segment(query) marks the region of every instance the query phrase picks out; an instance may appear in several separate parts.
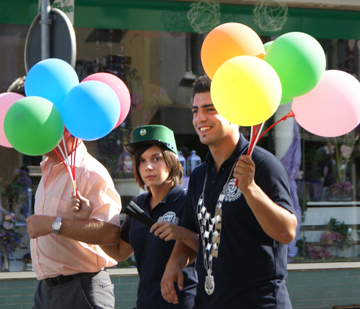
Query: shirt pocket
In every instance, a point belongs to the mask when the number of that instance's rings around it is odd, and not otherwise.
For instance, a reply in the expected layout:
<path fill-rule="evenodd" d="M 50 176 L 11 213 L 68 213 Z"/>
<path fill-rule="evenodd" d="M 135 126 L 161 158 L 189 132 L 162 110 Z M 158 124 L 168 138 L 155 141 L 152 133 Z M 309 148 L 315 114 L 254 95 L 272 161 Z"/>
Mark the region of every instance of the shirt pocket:
<path fill-rule="evenodd" d="M 72 206 L 71 201 L 67 201 L 52 197 L 51 200 L 49 211 L 49 215 L 52 216 L 60 217 L 65 218 L 69 218 L 69 219 L 73 218 L 73 215 L 71 209 Z"/>

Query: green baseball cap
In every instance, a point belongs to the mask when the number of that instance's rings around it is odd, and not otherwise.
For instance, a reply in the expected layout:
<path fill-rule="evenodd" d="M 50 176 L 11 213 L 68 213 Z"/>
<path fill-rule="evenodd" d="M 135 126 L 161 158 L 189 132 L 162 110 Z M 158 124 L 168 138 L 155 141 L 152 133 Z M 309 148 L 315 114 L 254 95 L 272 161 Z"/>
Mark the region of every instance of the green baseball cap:
<path fill-rule="evenodd" d="M 131 133 L 131 143 L 125 145 L 125 149 L 132 155 L 133 155 L 136 149 L 141 146 L 147 145 L 151 146 L 152 145 L 164 146 L 168 149 L 172 151 L 177 155 L 177 149 L 174 134 L 172 130 L 165 126 L 161 125 L 144 125 L 146 126 L 141 126 L 134 129 Z"/>

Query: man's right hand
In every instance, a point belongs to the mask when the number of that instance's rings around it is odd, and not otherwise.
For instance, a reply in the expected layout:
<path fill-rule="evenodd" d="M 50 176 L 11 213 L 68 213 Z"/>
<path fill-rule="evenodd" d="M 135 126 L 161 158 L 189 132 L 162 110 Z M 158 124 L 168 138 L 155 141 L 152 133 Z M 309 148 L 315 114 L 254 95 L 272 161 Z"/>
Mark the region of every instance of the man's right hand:
<path fill-rule="evenodd" d="M 52 233 L 53 232 L 52 225 L 52 224 L 56 218 L 56 217 L 44 215 L 31 215 L 26 219 L 27 225 L 27 231 L 29 235 L 30 238 L 34 239 L 38 237 L 45 236 Z"/>
<path fill-rule="evenodd" d="M 91 204 L 90 206 L 90 201 L 82 196 L 78 190 L 77 191 L 75 196 L 74 192 L 71 197 L 72 207 L 72 212 L 74 216 L 75 219 L 81 220 L 85 220 L 89 219 L 92 209 Z"/>
<path fill-rule="evenodd" d="M 177 282 L 179 290 L 183 290 L 184 278 L 183 274 L 181 270 L 178 266 L 173 266 L 171 267 L 170 268 L 168 264 L 163 275 L 161 282 L 161 292 L 164 299 L 168 302 L 173 304 L 177 304 L 178 302 L 178 297 L 176 293 L 174 283 Z"/>

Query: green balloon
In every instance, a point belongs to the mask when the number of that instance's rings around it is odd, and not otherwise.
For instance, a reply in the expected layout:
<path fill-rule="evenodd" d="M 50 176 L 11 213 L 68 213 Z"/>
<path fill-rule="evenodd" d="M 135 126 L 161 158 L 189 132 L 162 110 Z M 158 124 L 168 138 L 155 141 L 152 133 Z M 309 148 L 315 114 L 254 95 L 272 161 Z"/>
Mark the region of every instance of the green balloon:
<path fill-rule="evenodd" d="M 273 42 L 274 41 L 270 41 L 264 44 L 265 53 L 267 50 Z"/>
<path fill-rule="evenodd" d="M 280 79 L 282 87 L 282 97 L 292 98 L 300 96 L 310 91 L 317 85 L 325 71 L 326 65 L 326 58 L 323 48 L 317 40 L 308 34 L 300 32 L 290 32 L 279 37 L 269 46 L 265 55 L 264 60 L 272 66 L 277 73 Z"/>
<path fill-rule="evenodd" d="M 57 109 L 49 100 L 39 97 L 32 96 L 34 97 L 27 97 L 19 100 L 10 107 L 4 118 L 4 132 L 10 144 L 18 151 L 24 154 L 34 156 L 46 154 L 55 148 L 61 139 L 64 129 L 63 121 L 59 111 Z"/>
<path fill-rule="evenodd" d="M 291 102 L 293 99 L 293 98 L 282 97 L 280 102 L 280 106 L 281 105 Z"/>

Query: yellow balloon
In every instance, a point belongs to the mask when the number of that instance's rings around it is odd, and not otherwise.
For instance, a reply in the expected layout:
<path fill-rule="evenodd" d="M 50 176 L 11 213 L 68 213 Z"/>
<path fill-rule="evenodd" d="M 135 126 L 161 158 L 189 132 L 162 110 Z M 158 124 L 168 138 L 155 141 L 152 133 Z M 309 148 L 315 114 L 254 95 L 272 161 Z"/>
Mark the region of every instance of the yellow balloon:
<path fill-rule="evenodd" d="M 216 72 L 213 78 L 211 86 L 211 97 L 215 108 L 225 119 L 235 124 L 242 126 L 251 126 L 259 124 L 267 120 L 274 114 L 278 107 L 282 97 L 281 83 L 277 74 L 273 68 L 263 60 L 259 58 L 251 56 L 239 56 L 231 59 L 222 64 Z"/>

